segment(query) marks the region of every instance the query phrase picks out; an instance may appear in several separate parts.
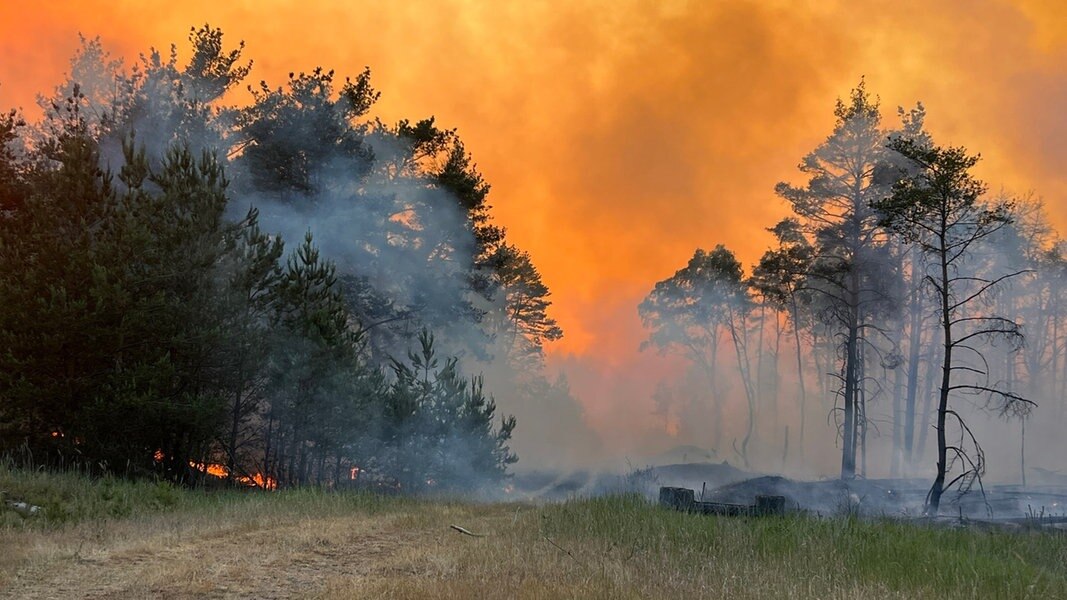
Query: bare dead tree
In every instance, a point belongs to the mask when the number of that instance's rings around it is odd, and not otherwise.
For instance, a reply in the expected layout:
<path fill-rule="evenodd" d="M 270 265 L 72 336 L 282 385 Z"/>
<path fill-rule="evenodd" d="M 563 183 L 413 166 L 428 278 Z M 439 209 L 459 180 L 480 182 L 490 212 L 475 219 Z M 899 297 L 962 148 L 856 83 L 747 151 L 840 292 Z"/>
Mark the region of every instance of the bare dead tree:
<path fill-rule="evenodd" d="M 927 498 L 927 514 L 937 514 L 944 491 L 958 485 L 961 492 L 967 491 L 976 483 L 980 486 L 985 467 L 984 452 L 967 423 L 950 405 L 950 399 L 961 394 L 983 396 L 1002 413 L 1028 411 L 1032 402 L 991 380 L 989 365 L 980 346 L 980 342 L 1001 338 L 1020 345 L 1023 337 L 1019 326 L 1013 319 L 982 312 L 979 303 L 993 295 L 1001 284 L 1028 271 L 1013 270 L 1000 274 L 983 274 L 969 265 L 968 261 L 982 242 L 1011 222 L 1012 203 L 1007 200 L 983 201 L 986 185 L 969 174 L 980 157 L 969 155 L 963 147 L 944 148 L 901 136 L 890 140 L 888 147 L 912 162 L 910 172 L 896 183 L 890 196 L 872 204 L 883 215 L 882 224 L 901 235 L 928 257 L 927 270 L 922 281 L 936 296 L 941 327 L 943 349 L 936 424 L 938 446 L 937 473 Z M 950 418 L 958 425 L 960 436 L 954 443 L 948 441 L 946 421 Z M 947 475 L 957 464 L 961 473 L 946 482 Z"/>

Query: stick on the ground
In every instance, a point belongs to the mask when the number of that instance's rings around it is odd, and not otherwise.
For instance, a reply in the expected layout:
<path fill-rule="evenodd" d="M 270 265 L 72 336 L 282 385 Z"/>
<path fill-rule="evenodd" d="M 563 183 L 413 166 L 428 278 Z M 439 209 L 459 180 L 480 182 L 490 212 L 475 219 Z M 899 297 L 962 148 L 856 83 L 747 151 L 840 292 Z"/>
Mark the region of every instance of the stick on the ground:
<path fill-rule="evenodd" d="M 578 564 L 583 567 L 588 568 L 588 565 L 584 562 L 580 560 L 573 554 L 570 551 L 558 544 L 546 535 L 542 534 L 542 537 L 547 541 L 553 546 L 563 552 Z"/>
<path fill-rule="evenodd" d="M 470 531 L 458 525 L 452 524 L 450 528 L 457 531 L 462 534 L 469 536 L 478 538 L 485 537 L 485 534 L 477 534 Z"/>

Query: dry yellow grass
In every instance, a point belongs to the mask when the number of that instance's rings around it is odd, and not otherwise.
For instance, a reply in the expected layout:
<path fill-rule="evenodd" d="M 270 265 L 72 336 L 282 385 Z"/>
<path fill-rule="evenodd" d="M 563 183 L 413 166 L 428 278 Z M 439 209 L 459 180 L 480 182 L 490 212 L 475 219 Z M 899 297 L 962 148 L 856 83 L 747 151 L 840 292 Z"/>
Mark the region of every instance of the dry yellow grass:
<path fill-rule="evenodd" d="M 321 588 L 331 576 L 358 579 L 389 568 L 405 547 L 417 547 L 424 528 L 412 526 L 411 518 L 402 512 L 344 511 L 334 505 L 323 509 L 302 503 L 280 510 L 265 500 L 207 513 L 186 510 L 119 520 L 93 521 L 54 530 L 11 530 L 0 532 L 0 544 L 5 550 L 0 561 L 0 598 L 183 598 L 220 597 L 283 598 L 305 596 Z"/>
<path fill-rule="evenodd" d="M 895 524 L 797 518 L 709 518 L 661 510 L 634 497 L 585 500 L 553 505 L 465 503 L 291 491 L 284 494 L 230 495 L 206 504 L 196 499 L 164 513 L 147 513 L 116 519 L 95 519 L 54 527 L 0 528 L 0 598 L 324 598 L 909 598 L 1061 598 L 1067 590 L 1067 540 L 1063 536 L 924 529 Z M 486 537 L 468 537 L 448 528 L 454 523 Z"/>

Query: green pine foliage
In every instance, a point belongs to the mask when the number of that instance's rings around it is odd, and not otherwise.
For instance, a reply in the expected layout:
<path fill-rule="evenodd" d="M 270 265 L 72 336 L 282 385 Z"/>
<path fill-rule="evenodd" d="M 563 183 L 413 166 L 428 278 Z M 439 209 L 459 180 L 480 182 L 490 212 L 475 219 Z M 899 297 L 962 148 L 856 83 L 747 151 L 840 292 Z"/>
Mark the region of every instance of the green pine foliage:
<path fill-rule="evenodd" d="M 526 254 L 506 243 L 504 231 L 489 218 L 488 188 L 455 131 L 438 128 L 433 118 L 387 126 L 369 115 L 377 97 L 368 70 L 335 86 L 333 73 L 322 69 L 291 76 L 286 86 L 253 88 L 251 106 L 224 106 L 224 95 L 249 74 L 240 49 L 225 50 L 221 31 L 207 26 L 190 31 L 191 57 L 186 65 L 153 49 L 131 69 L 106 53 L 98 39 L 85 40 L 57 94 L 42 100 L 46 120 L 27 126 L 16 111 L 0 116 L 0 451 L 31 455 L 38 465 L 76 465 L 97 473 L 156 477 L 185 484 L 222 483 L 270 488 L 309 485 L 409 491 L 466 489 L 500 481 L 517 458 L 508 446 L 516 420 L 500 416 L 480 377 L 465 375 L 458 354 L 469 349 L 484 360 L 497 333 L 506 330 L 525 361 L 539 363 L 542 342 L 563 335 L 546 312 L 549 292 Z M 320 215 L 325 224 L 306 229 L 302 239 L 287 239 L 285 215 Z"/>

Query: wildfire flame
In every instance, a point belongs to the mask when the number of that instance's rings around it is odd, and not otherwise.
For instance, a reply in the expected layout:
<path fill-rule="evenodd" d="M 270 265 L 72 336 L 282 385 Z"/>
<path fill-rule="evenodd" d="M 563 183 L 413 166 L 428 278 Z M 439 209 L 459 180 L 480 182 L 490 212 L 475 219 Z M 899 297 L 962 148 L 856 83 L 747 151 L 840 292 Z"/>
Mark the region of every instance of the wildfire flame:
<path fill-rule="evenodd" d="M 237 481 L 244 484 L 261 488 L 267 490 L 277 490 L 277 482 L 274 478 L 269 476 L 265 477 L 260 473 L 256 473 L 250 477 L 238 477 Z"/>
<path fill-rule="evenodd" d="M 188 463 L 194 468 L 209 475 L 219 478 L 226 478 L 229 474 L 228 469 L 224 466 L 219 464 L 209 463 L 208 464 L 191 461 Z"/>
<path fill-rule="evenodd" d="M 242 475 L 234 477 L 234 482 L 251 487 L 255 487 L 267 490 L 273 490 L 277 489 L 277 482 L 275 478 L 269 476 L 265 476 L 261 473 L 256 473 L 249 476 Z M 226 466 L 216 463 L 205 463 L 193 461 L 189 461 L 189 466 L 199 471 L 216 478 L 225 479 L 229 477 L 229 470 Z M 161 449 L 157 449 L 153 454 L 154 461 L 158 463 L 164 461 L 165 455 Z"/>
<path fill-rule="evenodd" d="M 256 487 L 269 490 L 273 490 L 277 488 L 277 482 L 273 477 L 265 476 L 260 473 L 256 473 L 250 476 L 237 476 L 233 478 L 235 482 L 251 487 Z M 197 470 L 217 478 L 224 479 L 229 477 L 229 470 L 226 466 L 215 463 L 200 463 L 193 461 L 189 461 L 190 466 Z"/>

